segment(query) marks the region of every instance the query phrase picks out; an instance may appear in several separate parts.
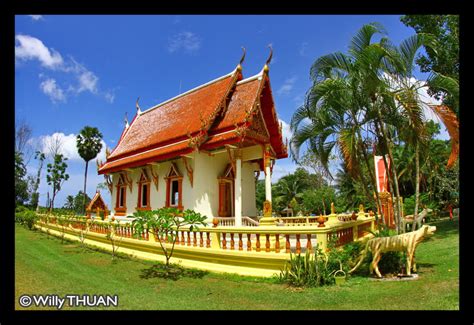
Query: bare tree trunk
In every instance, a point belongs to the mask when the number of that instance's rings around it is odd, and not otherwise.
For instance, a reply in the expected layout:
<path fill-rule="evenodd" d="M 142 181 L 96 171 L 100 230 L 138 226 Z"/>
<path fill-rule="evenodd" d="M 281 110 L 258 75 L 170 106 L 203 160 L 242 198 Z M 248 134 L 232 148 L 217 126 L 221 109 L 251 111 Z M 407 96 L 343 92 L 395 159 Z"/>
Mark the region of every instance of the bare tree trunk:
<path fill-rule="evenodd" d="M 416 172 L 416 176 L 415 197 L 415 207 L 413 220 L 412 231 L 415 231 L 418 221 L 419 198 L 420 190 L 420 176 L 419 155 L 419 145 L 418 140 L 415 145 L 415 156 Z"/>
<path fill-rule="evenodd" d="M 54 208 L 54 202 L 56 194 L 56 189 L 57 188 L 53 187 L 53 193 L 50 206 L 50 212 L 52 212 Z"/>
<path fill-rule="evenodd" d="M 35 200 L 33 203 L 32 201 L 33 207 L 36 210 L 38 208 L 39 204 L 39 195 L 38 190 L 41 178 L 41 172 L 43 165 L 44 159 L 41 159 L 40 157 L 40 164 L 38 169 L 37 176 L 36 180 L 34 184 L 33 193 L 36 195 Z"/>

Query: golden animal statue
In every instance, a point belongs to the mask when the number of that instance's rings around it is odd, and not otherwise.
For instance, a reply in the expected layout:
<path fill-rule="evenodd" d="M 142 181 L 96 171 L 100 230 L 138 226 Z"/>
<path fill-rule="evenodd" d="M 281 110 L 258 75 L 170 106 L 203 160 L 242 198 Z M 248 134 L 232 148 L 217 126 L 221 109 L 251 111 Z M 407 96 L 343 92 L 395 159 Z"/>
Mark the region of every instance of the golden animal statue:
<path fill-rule="evenodd" d="M 425 217 L 426 217 L 428 213 L 432 212 L 433 210 L 429 208 L 424 208 L 421 213 L 419 213 L 417 218 L 415 221 L 414 216 L 415 215 L 407 215 L 403 217 L 402 216 L 402 220 L 403 230 L 406 231 L 407 229 L 407 225 L 413 224 L 415 222 L 417 223 L 418 229 L 421 225 L 421 223 L 425 223 Z"/>
<path fill-rule="evenodd" d="M 370 266 L 370 274 L 375 270 L 376 275 L 381 279 L 382 276 L 378 268 L 378 264 L 381 258 L 381 253 L 392 251 L 404 251 L 407 255 L 406 271 L 407 275 L 411 275 L 412 266 L 414 272 L 416 272 L 415 251 L 418 244 L 426 237 L 433 235 L 436 230 L 435 226 L 424 225 L 416 231 L 398 235 L 387 237 L 376 237 L 368 240 L 357 264 L 349 272 L 349 274 L 354 272 L 360 265 L 364 259 L 368 251 L 372 252 L 373 257 Z"/>

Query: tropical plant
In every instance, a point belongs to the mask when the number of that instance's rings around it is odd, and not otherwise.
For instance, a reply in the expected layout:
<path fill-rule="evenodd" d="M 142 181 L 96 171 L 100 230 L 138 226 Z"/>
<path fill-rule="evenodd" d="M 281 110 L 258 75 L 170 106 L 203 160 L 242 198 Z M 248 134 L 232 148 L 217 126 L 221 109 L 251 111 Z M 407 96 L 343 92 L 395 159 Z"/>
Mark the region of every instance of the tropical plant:
<path fill-rule="evenodd" d="M 66 197 L 66 201 L 63 207 L 64 209 L 73 210 L 74 208 L 74 197 L 71 195 L 69 195 Z"/>
<path fill-rule="evenodd" d="M 78 220 L 77 222 L 81 225 L 79 229 L 78 236 L 79 239 L 83 247 L 85 246 L 84 243 L 88 233 L 90 230 L 90 225 L 91 223 L 89 219 L 82 218 L 78 218 Z"/>
<path fill-rule="evenodd" d="M 305 104 L 298 108 L 292 118 L 291 125 L 293 136 L 291 144 L 293 158 L 298 160 L 299 150 L 305 142 L 309 150 L 313 151 L 328 171 L 328 158 L 331 153 L 338 153 L 343 159 L 350 174 L 361 181 L 366 195 L 370 201 L 371 195 L 367 185 L 371 184 L 375 189 L 376 179 L 370 164 L 368 148 L 372 146 L 372 154 L 380 153 L 383 158 L 391 188 L 395 198 L 394 210 L 397 229 L 401 230 L 401 215 L 399 177 L 393 154 L 396 139 L 404 140 L 415 146 L 415 154 L 419 156 L 419 145 L 425 133 L 424 126 L 423 104 L 417 91 L 427 84 L 413 80 L 414 60 L 417 52 L 423 46 L 436 50 L 437 43 L 430 34 L 417 34 L 403 41 L 397 48 L 385 36 L 386 32 L 380 24 L 374 23 L 363 26 L 352 40 L 347 54 L 338 52 L 321 57 L 314 62 L 310 73 L 314 83 L 307 94 Z M 444 117 L 443 121 L 451 130 L 450 135 L 457 132 L 457 121 L 447 108 L 429 106 L 437 114 Z M 449 87 L 456 88 L 454 82 L 439 74 L 430 79 Z M 366 171 L 369 177 L 364 176 L 359 161 L 365 162 Z M 379 42 L 372 42 L 374 35 L 381 35 Z M 380 201 L 376 190 L 376 205 L 380 208 Z M 453 152 L 455 160 L 457 146 L 454 140 Z M 407 137 L 403 138 L 403 127 Z"/>
<path fill-rule="evenodd" d="M 420 71 L 429 73 L 433 71 L 455 80 L 459 80 L 459 15 L 405 15 L 400 19 L 405 25 L 413 28 L 418 33 L 428 33 L 434 36 L 437 40 L 439 45 L 434 52 L 430 47 L 425 48 L 426 52 L 418 55 L 416 62 L 420 67 Z M 441 99 L 445 94 L 443 90 L 434 84 L 429 83 L 429 94 L 434 95 L 437 99 Z M 460 113 L 454 106 L 449 97 L 443 99 L 444 103 L 452 108 L 458 114 Z"/>
<path fill-rule="evenodd" d="M 342 270 L 347 274 L 350 268 L 350 264 L 356 259 L 362 249 L 361 243 L 351 243 L 337 248 L 334 241 L 328 242 L 328 250 L 325 252 L 317 246 L 312 254 L 308 249 L 303 256 L 302 254 L 295 255 L 290 253 L 290 259 L 285 265 L 278 276 L 278 281 L 282 283 L 287 283 L 293 286 L 307 286 L 311 287 L 335 284 L 335 280 L 334 276 L 337 271 Z"/>
<path fill-rule="evenodd" d="M 189 231 L 198 230 L 199 225 L 207 226 L 206 217 L 201 215 L 201 214 L 189 209 L 182 212 L 176 208 L 171 207 L 148 211 L 136 211 L 133 215 L 135 218 L 132 223 L 134 235 L 137 236 L 145 232 L 152 233 L 157 238 L 163 253 L 166 259 L 166 267 L 169 267 L 170 263 L 169 263 L 174 251 L 176 241 L 179 235 L 179 231 L 184 230 L 186 227 Z M 165 243 L 165 238 L 171 245 L 171 247 Z"/>
<path fill-rule="evenodd" d="M 18 206 L 15 212 L 15 222 L 19 223 L 20 224 L 31 230 L 33 229 L 35 224 L 38 219 L 38 218 L 37 214 L 33 211 L 27 208 L 22 206 Z"/>
<path fill-rule="evenodd" d="M 106 229 L 106 239 L 111 243 L 112 251 L 112 260 L 115 260 L 115 257 L 117 252 L 121 245 L 123 238 L 122 236 L 117 235 L 116 230 L 118 229 L 116 228 L 120 226 L 118 219 L 114 221 L 110 221 L 105 223 Z"/>
<path fill-rule="evenodd" d="M 26 174 L 26 168 L 23 159 L 23 155 L 19 152 L 15 152 L 15 176 L 14 174 L 15 180 L 15 202 L 17 206 L 22 204 L 28 200 L 28 184 L 26 178 L 25 180 Z"/>
<path fill-rule="evenodd" d="M 280 211 L 288 207 L 293 200 L 300 204 L 303 191 L 311 187 L 312 181 L 316 175 L 312 175 L 307 171 L 303 168 L 299 167 L 295 172 L 284 176 L 279 179 L 277 183 L 273 185 L 272 191 L 273 207 L 275 210 Z"/>
<path fill-rule="evenodd" d="M 330 213 L 330 209 L 331 203 L 336 202 L 336 196 L 335 192 L 333 188 L 328 186 L 324 186 L 313 190 L 307 190 L 302 193 L 302 202 L 304 209 L 310 213 L 315 213 L 319 214 L 326 215 Z"/>
<path fill-rule="evenodd" d="M 77 146 L 79 155 L 83 158 L 86 164 L 85 168 L 84 185 L 84 189 L 83 191 L 84 195 L 83 199 L 82 212 L 85 213 L 86 205 L 86 188 L 87 178 L 88 162 L 93 159 L 97 157 L 102 148 L 102 135 L 96 127 L 85 126 L 80 132 L 77 136 Z"/>
<path fill-rule="evenodd" d="M 54 157 L 54 164 L 49 163 L 47 166 L 47 183 L 53 187 L 53 193 L 50 206 L 50 213 L 54 207 L 54 201 L 57 194 L 61 189 L 64 182 L 69 179 L 69 175 L 65 172 L 68 166 L 66 162 L 68 159 L 61 154 L 56 154 Z"/>

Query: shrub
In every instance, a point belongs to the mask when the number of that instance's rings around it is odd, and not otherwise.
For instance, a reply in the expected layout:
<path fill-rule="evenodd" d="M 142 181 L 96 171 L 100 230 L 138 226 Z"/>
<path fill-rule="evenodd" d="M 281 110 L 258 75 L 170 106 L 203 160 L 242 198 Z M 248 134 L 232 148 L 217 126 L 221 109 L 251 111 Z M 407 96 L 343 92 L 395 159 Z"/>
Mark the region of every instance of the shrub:
<path fill-rule="evenodd" d="M 346 274 L 349 271 L 351 262 L 357 258 L 363 246 L 358 242 L 353 242 L 338 248 L 335 247 L 335 242 L 333 241 L 328 244 L 328 250 L 325 254 L 321 249 L 316 248 L 313 255 L 308 250 L 303 256 L 300 254 L 296 255 L 290 254 L 290 259 L 283 270 L 279 274 L 277 281 L 281 283 L 287 283 L 294 286 L 306 286 L 313 287 L 327 285 L 331 285 L 335 283 L 334 275 L 336 271 L 342 269 Z"/>
<path fill-rule="evenodd" d="M 398 274 L 404 268 L 405 260 L 405 255 L 401 252 L 392 251 L 383 253 L 379 262 L 378 265 L 380 272 L 384 274 Z M 394 235 L 396 235 L 395 231 L 388 228 L 380 224 L 377 231 L 371 233 L 376 237 L 388 237 Z M 365 263 L 370 263 L 372 260 L 372 255 L 370 251 L 366 256 Z"/>
<path fill-rule="evenodd" d="M 330 275 L 331 272 L 328 268 L 327 256 L 320 249 L 316 249 L 312 256 L 308 250 L 304 256 L 300 254 L 296 255 L 290 254 L 290 259 L 283 269 L 279 274 L 278 281 L 282 283 L 287 283 L 291 285 L 299 287 L 304 286 L 308 286 L 312 287 L 325 285 L 333 283 L 333 279 Z"/>
<path fill-rule="evenodd" d="M 35 212 L 24 207 L 20 207 L 22 208 L 17 208 L 17 210 L 15 213 L 15 221 L 31 230 L 34 228 L 34 225 L 38 218 L 37 214 Z"/>

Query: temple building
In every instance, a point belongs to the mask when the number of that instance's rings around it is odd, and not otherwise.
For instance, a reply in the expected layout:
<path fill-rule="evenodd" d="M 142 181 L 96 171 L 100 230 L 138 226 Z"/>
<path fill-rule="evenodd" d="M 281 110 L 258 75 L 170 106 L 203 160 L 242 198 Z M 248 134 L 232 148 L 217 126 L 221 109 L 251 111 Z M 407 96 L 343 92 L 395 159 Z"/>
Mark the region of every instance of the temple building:
<path fill-rule="evenodd" d="M 151 210 L 163 207 L 176 207 L 180 209 L 191 209 L 204 215 L 210 220 L 215 217 L 235 217 L 235 226 L 241 226 L 242 216 L 258 216 L 255 196 L 256 182 L 261 171 L 265 173 L 266 199 L 271 202 L 271 173 L 276 159 L 287 158 L 287 142 L 283 141 L 281 124 L 277 116 L 271 90 L 268 65 L 271 59 L 271 54 L 263 68 L 257 75 L 244 79 L 241 64 L 244 57 L 232 72 L 179 95 L 144 111 L 137 105 L 136 114 L 130 124 L 127 120 L 117 145 L 108 155 L 105 163 L 99 165 L 99 174 L 105 174 L 111 194 L 112 216 L 127 216 L 138 210 Z"/>

